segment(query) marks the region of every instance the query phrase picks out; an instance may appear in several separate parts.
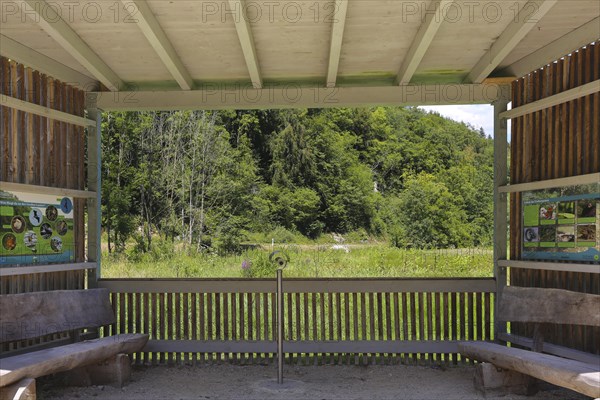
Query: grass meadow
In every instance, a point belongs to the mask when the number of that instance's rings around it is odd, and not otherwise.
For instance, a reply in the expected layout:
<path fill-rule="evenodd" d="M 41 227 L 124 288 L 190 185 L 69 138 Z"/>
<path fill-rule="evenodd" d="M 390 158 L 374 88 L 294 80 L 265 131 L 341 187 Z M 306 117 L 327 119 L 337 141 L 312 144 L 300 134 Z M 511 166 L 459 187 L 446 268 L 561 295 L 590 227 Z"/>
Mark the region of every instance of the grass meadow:
<path fill-rule="evenodd" d="M 255 246 L 236 255 L 222 256 L 210 253 L 194 254 L 163 249 L 144 254 L 110 254 L 104 252 L 102 260 L 102 278 L 270 278 L 275 276 L 275 266 L 268 260 L 272 250 L 279 251 L 289 260 L 284 273 L 286 277 L 307 278 L 348 278 L 369 277 L 376 278 L 455 277 L 491 277 L 493 273 L 492 249 L 471 249 L 424 250 L 412 249 L 400 249 L 385 243 L 370 243 L 368 244 L 351 244 L 336 248 L 331 244 L 296 244 L 276 245 L 266 244 Z"/>

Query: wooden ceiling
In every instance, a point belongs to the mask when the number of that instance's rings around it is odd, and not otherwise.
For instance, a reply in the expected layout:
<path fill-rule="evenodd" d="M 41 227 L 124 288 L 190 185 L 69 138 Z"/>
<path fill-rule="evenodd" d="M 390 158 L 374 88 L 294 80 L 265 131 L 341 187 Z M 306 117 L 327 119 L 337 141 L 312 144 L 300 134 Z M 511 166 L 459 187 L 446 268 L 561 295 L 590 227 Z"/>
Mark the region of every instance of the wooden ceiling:
<path fill-rule="evenodd" d="M 278 84 L 319 88 L 392 87 L 401 85 L 480 84 L 490 77 L 514 79 L 600 38 L 600 2 L 596 0 L 432 1 L 370 0 L 255 0 L 185 1 L 181 0 L 49 2 L 43 0 L 1 1 L 0 54 L 61 78 L 68 77 L 76 84 L 90 90 L 132 91 L 196 91 L 211 85 L 245 85 L 256 90 Z"/>

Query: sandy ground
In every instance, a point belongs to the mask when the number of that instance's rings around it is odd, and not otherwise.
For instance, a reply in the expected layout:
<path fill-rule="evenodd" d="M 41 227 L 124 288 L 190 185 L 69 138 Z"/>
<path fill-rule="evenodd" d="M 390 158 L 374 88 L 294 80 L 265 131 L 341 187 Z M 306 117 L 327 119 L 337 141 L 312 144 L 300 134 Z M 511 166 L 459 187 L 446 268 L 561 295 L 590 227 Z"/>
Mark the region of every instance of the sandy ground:
<path fill-rule="evenodd" d="M 460 399 L 545 400 L 578 400 L 587 398 L 570 391 L 559 389 L 546 390 L 532 397 L 512 395 L 483 395 L 474 390 L 472 382 L 472 367 L 453 367 L 445 370 L 411 366 L 318 366 L 286 367 L 284 374 L 285 381 L 283 389 L 275 383 L 276 366 L 246 366 L 218 365 L 198 367 L 154 367 L 134 370 L 131 382 L 122 389 L 105 386 L 94 386 L 86 388 L 60 387 L 52 380 L 41 381 L 38 385 L 38 399 L 142 399 L 146 400 L 163 399 L 167 400 L 200 399 L 284 399 L 288 400 L 297 399 L 339 400 L 366 399 L 378 400 L 384 399 L 427 400 L 439 399 L 448 400 Z"/>

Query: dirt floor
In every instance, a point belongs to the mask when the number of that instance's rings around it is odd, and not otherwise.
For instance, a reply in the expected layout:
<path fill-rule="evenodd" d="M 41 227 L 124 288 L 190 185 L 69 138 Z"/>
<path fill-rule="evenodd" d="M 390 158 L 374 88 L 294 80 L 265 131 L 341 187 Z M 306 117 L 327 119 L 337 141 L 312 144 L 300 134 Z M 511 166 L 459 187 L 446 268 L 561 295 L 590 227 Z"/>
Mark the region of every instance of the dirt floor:
<path fill-rule="evenodd" d="M 146 400 L 163 399 L 167 400 L 200 399 L 299 399 L 335 400 L 370 399 L 374 400 L 387 399 L 424 400 L 442 399 L 447 400 L 462 399 L 542 400 L 579 400 L 588 398 L 563 389 L 547 389 L 532 397 L 493 394 L 486 397 L 474 390 L 472 380 L 472 367 L 454 367 L 446 370 L 411 366 L 337 366 L 285 367 L 283 388 L 276 384 L 276 366 L 244 366 L 218 365 L 198 367 L 153 367 L 134 370 L 131 382 L 122 389 L 106 386 L 94 386 L 85 388 L 61 387 L 51 379 L 38 381 L 38 399 L 142 399 Z"/>

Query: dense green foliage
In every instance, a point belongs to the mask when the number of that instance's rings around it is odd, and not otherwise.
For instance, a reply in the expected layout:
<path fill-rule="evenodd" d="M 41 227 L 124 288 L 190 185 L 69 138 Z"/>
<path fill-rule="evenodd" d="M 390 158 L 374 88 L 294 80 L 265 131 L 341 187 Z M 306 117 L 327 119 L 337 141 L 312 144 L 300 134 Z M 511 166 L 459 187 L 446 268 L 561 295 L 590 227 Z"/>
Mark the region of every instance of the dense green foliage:
<path fill-rule="evenodd" d="M 188 251 L 210 249 L 225 253 L 239 251 L 240 243 L 262 234 L 270 236 L 300 233 L 308 238 L 316 238 L 325 233 L 361 232 L 361 236 L 387 237 L 398 247 L 441 248 L 485 245 L 491 242 L 492 191 L 492 143 L 483 133 L 470 127 L 415 108 L 362 108 L 358 109 L 134 113 L 106 113 L 103 119 L 103 225 L 108 236 L 109 251 L 124 251 L 128 239 L 135 237 L 137 253 L 153 252 L 152 236 L 161 235 L 167 241 L 183 245 Z"/>

